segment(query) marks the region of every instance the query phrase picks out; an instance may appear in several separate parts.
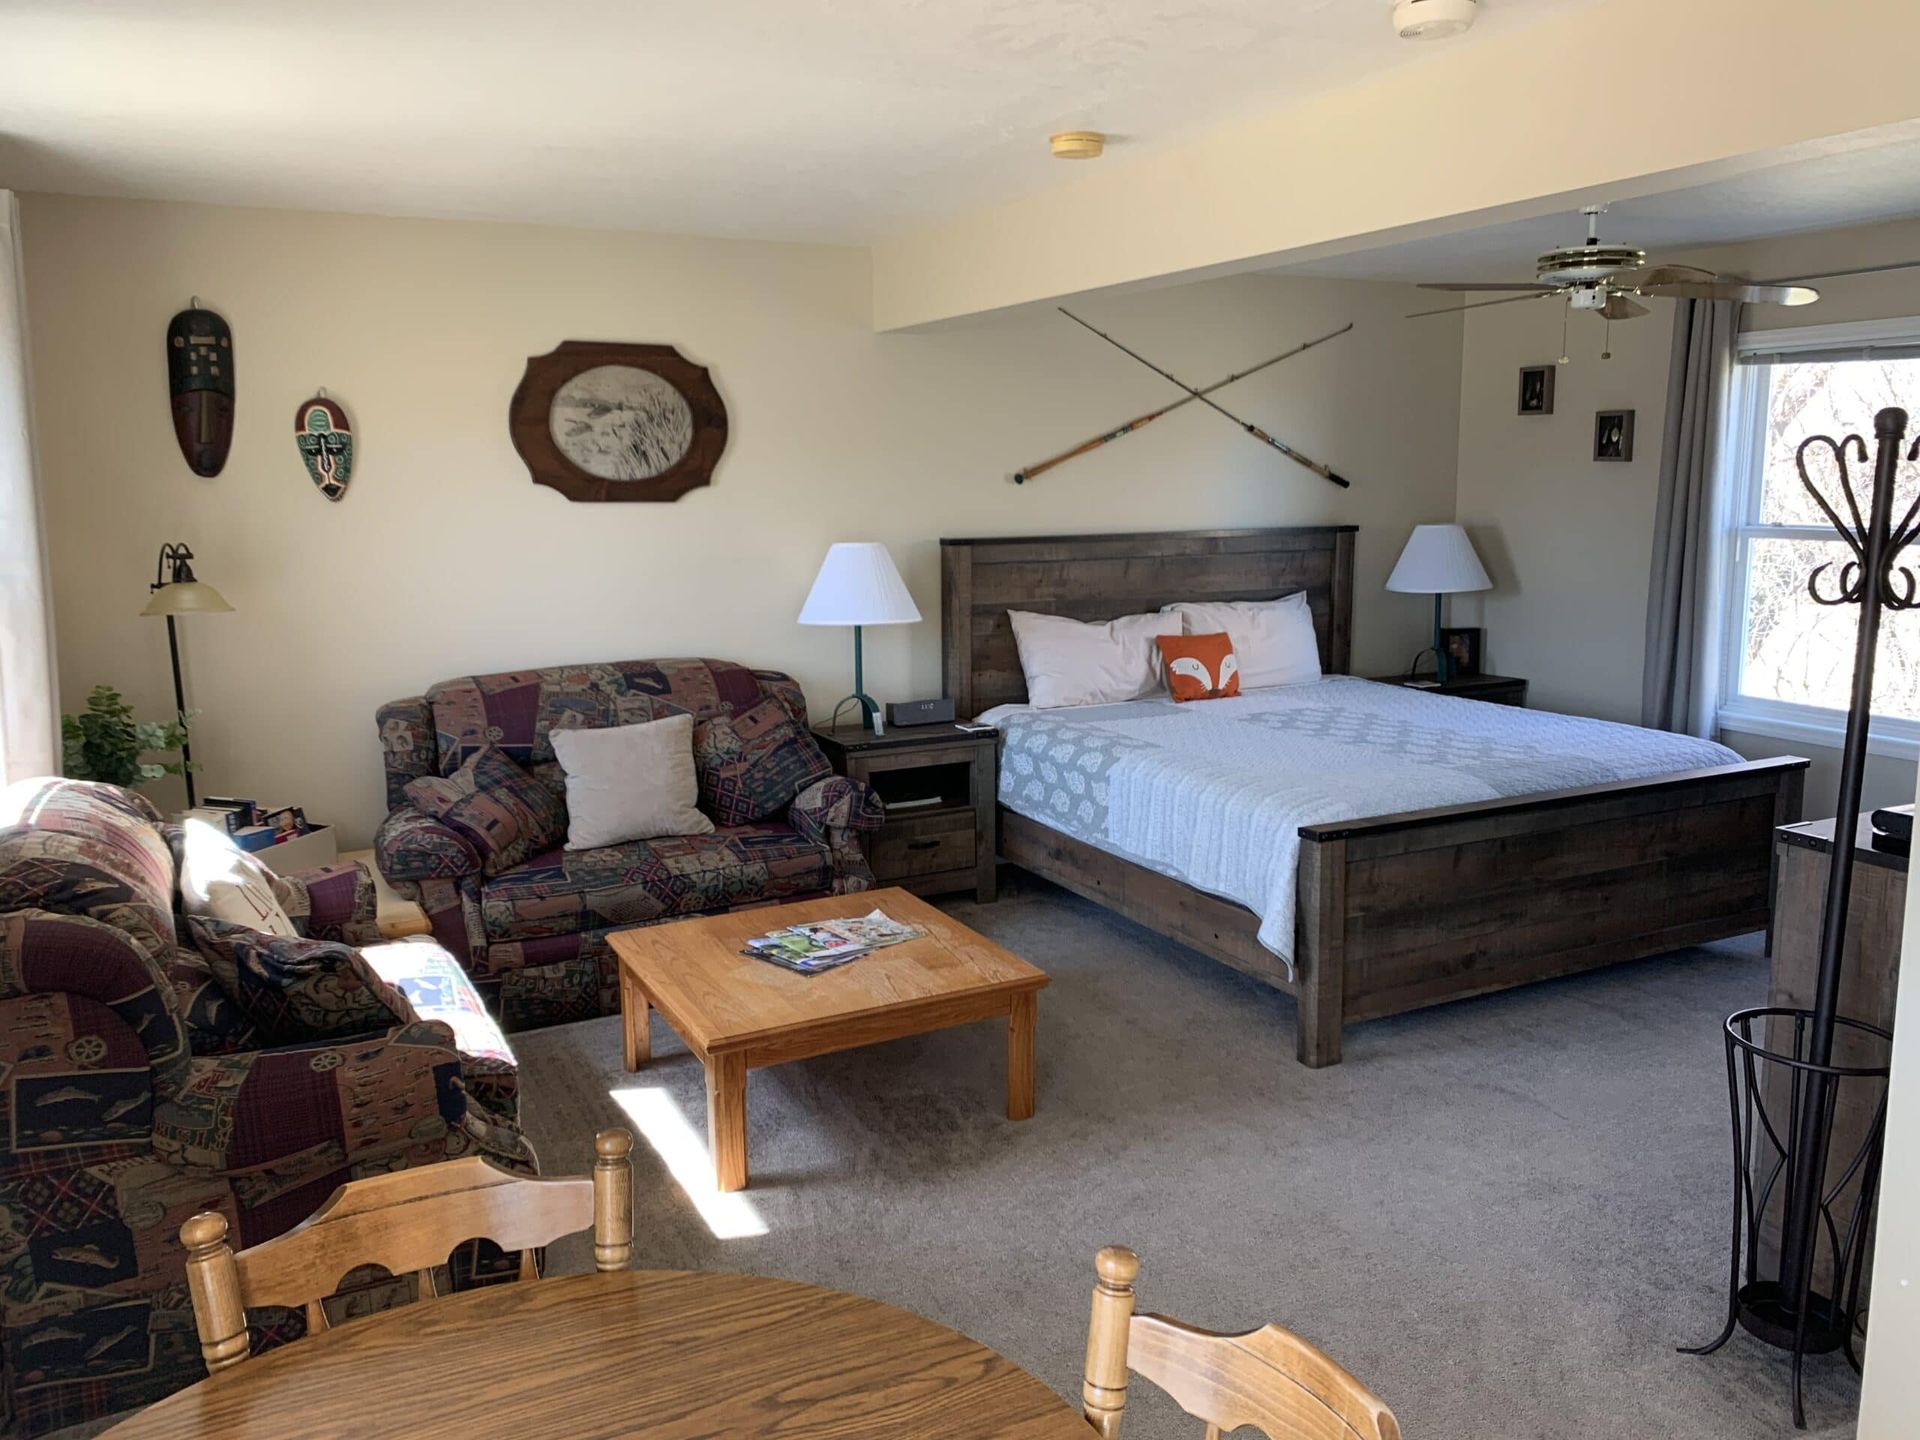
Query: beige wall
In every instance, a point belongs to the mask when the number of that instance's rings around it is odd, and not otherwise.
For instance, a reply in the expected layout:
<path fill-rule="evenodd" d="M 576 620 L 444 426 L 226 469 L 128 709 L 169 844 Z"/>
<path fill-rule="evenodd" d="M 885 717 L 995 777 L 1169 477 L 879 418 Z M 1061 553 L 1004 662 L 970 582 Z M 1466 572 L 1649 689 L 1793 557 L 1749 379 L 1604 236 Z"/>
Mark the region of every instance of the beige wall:
<path fill-rule="evenodd" d="M 1636 722 L 1640 712 L 1646 601 L 1672 330 L 1667 306 L 1657 301 L 1654 315 L 1612 328 L 1613 360 L 1600 361 L 1603 324 L 1589 315 L 1573 317 L 1567 346 L 1572 363 L 1557 368 L 1556 412 L 1548 418 L 1515 414 L 1518 368 L 1551 362 L 1561 353 L 1561 310 L 1552 304 L 1515 304 L 1474 312 L 1464 320 L 1458 514 L 1475 538 L 1497 587 L 1492 593 L 1453 602 L 1456 624 L 1484 624 L 1487 665 L 1531 678 L 1530 704 Z M 1920 257 L 1920 222 L 1902 222 L 1703 251 L 1681 258 L 1722 271 L 1766 278 Z M 1821 302 L 1795 310 L 1756 306 L 1744 312 L 1747 329 L 1920 315 L 1920 270 L 1820 281 Z M 1795 752 L 1813 759 L 1806 800 L 1809 814 L 1831 813 L 1838 780 L 1838 749 L 1731 732 L 1721 738 L 1751 758 Z M 1616 408 L 1636 410 L 1636 458 L 1625 465 L 1590 460 L 1595 411 Z M 1914 788 L 1913 763 L 1871 756 L 1864 799 L 1870 804 L 1905 803 Z"/>
<path fill-rule="evenodd" d="M 237 612 L 184 622 L 203 788 L 301 804 L 363 842 L 383 813 L 374 706 L 453 674 L 572 661 L 696 653 L 792 670 L 819 708 L 850 688 L 850 636 L 792 622 L 828 542 L 864 537 L 888 542 L 928 622 L 870 635 L 870 689 L 883 699 L 939 693 L 938 537 L 953 535 L 1359 522 L 1356 666 L 1391 669 L 1421 642 L 1423 603 L 1380 590 L 1408 525 L 1453 513 L 1461 331 L 1451 320 L 1409 334 L 1397 321 L 1413 298 L 1401 287 L 1252 277 L 1159 291 L 1089 307 L 1089 315 L 1183 376 L 1209 380 L 1350 319 L 1356 332 L 1228 393 L 1250 416 L 1355 480 L 1339 492 L 1196 406 L 1022 488 L 1009 473 L 1167 400 L 1166 385 L 1058 316 L 1043 314 L 916 337 L 872 332 L 868 258 L 859 250 L 35 196 L 23 200 L 29 298 L 64 700 L 72 709 L 96 682 L 115 683 L 153 717 L 170 707 L 170 682 L 160 622 L 137 618 L 160 543 L 184 539 Z M 569 337 L 671 342 L 713 370 L 733 427 L 715 484 L 672 505 L 577 505 L 530 483 L 505 434 L 506 408 L 526 357 Z M 225 473 L 199 480 L 177 454 L 165 401 L 164 326 L 194 293 L 229 318 L 235 333 L 239 429 Z M 324 385 L 356 425 L 357 470 L 345 500 L 329 505 L 307 482 L 289 434 L 295 405 Z"/>
<path fill-rule="evenodd" d="M 1590 316 L 1575 316 L 1568 329 L 1569 365 L 1554 366 L 1562 345 L 1561 307 L 1551 301 L 1492 307 L 1468 316 L 1463 350 L 1458 510 L 1486 564 L 1495 590 L 1451 602 L 1456 624 L 1485 624 L 1484 662 L 1492 670 L 1528 677 L 1530 703 L 1541 708 L 1638 723 L 1652 514 L 1657 490 L 1670 329 L 1664 307 L 1639 323 L 1613 326 L 1611 361 L 1599 360 L 1604 324 Z M 1636 410 L 1635 458 L 1626 464 L 1591 460 L 1595 411 L 1618 408 Z M 1553 365 L 1556 394 L 1551 416 L 1517 415 L 1518 370 L 1527 365 Z"/>

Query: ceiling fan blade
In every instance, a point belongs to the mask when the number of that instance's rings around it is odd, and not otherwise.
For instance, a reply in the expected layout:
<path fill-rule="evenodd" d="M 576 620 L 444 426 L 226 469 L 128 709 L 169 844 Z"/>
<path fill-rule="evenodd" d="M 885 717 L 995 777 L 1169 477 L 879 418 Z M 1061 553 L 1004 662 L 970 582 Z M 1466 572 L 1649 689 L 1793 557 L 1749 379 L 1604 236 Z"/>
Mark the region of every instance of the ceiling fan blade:
<path fill-rule="evenodd" d="M 1538 282 L 1440 282 L 1420 284 L 1418 288 L 1452 292 L 1503 291 L 1528 291 L 1543 292 L 1558 288 Z"/>
<path fill-rule="evenodd" d="M 1806 282 L 1920 268 L 1920 260 L 1903 260 L 1884 264 L 1853 267 L 1752 282 L 1763 285 L 1801 284 Z"/>
<path fill-rule="evenodd" d="M 1650 314 L 1649 308 L 1639 304 L 1624 294 L 1614 293 L 1609 295 L 1606 305 L 1598 312 L 1607 320 L 1622 321 Z"/>
<path fill-rule="evenodd" d="M 1636 287 L 1638 294 L 1675 298 L 1722 300 L 1795 306 L 1808 304 L 1819 300 L 1819 291 L 1805 286 L 1773 286 L 1753 285 L 1735 281 L 1722 281 L 1711 283 L 1686 281 L 1646 284 Z"/>
<path fill-rule="evenodd" d="M 1469 310 L 1544 298 L 1562 293 L 1558 288 L 1508 296 L 1499 299 L 1445 307 L 1433 310 L 1412 313 L 1402 318 L 1421 318 L 1433 315 L 1462 313 Z"/>
<path fill-rule="evenodd" d="M 1692 266 L 1668 264 L 1651 267 L 1639 274 L 1637 279 L 1631 282 L 1637 286 L 1674 283 L 1711 283 L 1720 279 L 1716 272 Z"/>

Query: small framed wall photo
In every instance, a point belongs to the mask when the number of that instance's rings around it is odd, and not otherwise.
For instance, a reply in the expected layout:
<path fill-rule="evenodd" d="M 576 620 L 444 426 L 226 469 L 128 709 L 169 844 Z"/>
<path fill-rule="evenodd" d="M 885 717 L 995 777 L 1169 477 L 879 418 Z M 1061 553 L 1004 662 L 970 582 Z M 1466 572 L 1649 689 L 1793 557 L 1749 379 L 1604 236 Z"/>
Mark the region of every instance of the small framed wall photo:
<path fill-rule="evenodd" d="M 1633 459 L 1634 426 L 1635 412 L 1631 410 L 1597 411 L 1593 460 L 1599 461 L 1627 462 Z"/>
<path fill-rule="evenodd" d="M 1555 366 L 1523 367 L 1519 372 L 1518 415 L 1552 415 L 1554 407 Z"/>
<path fill-rule="evenodd" d="M 1443 628 L 1441 632 L 1442 647 L 1447 657 L 1449 674 L 1456 676 L 1477 676 L 1481 673 L 1482 629 L 1477 627 Z"/>

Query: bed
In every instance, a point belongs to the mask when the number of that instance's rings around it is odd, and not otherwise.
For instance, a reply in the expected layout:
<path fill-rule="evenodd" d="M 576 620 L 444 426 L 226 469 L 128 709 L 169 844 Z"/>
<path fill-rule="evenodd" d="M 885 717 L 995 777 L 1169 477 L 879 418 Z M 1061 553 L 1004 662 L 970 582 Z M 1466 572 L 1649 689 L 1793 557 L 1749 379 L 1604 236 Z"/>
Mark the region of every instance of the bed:
<path fill-rule="evenodd" d="M 1765 928 L 1769 921 L 1772 829 L 1798 818 L 1806 760 L 1742 761 L 1706 741 L 1497 707 L 1349 679 L 1354 526 L 942 541 L 943 659 L 948 694 L 964 717 L 996 711 L 1004 728 L 997 849 L 1003 858 L 1295 996 L 1297 1059 L 1314 1068 L 1339 1062 L 1344 1025 Z M 1155 701 L 1064 711 L 1025 712 L 1025 684 L 1006 611 L 1013 608 L 1101 621 L 1183 600 L 1269 599 L 1301 590 L 1308 597 L 1326 681 L 1184 706 Z M 1264 727 L 1277 737 L 1270 770 L 1304 765 L 1343 775 L 1344 747 L 1386 736 L 1388 773 L 1371 795 L 1261 783 L 1257 751 L 1235 771 L 1218 759 Z M 1207 756 L 1215 790 L 1235 796 L 1241 830 L 1197 846 L 1193 808 L 1228 803 L 1184 796 L 1171 758 L 1183 750 Z M 1153 811 L 1180 845 L 1127 847 Z M 1239 860 L 1250 847 L 1292 872 L 1276 885 Z M 1100 805 L 1088 810 L 1086 782 L 1069 797 L 1059 776 L 1098 784 Z M 1455 762 L 1443 775 L 1425 761 L 1437 742 Z M 1362 814 L 1403 793 L 1422 807 Z"/>

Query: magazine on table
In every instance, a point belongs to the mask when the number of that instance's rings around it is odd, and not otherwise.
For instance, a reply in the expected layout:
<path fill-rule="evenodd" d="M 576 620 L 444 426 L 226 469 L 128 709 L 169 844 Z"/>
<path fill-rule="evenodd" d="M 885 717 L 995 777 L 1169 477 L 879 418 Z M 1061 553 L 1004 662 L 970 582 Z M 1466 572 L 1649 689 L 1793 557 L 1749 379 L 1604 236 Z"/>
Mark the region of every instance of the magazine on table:
<path fill-rule="evenodd" d="M 895 921 L 877 909 L 865 916 L 825 920 L 784 927 L 747 941 L 742 953 L 802 973 L 811 974 L 831 969 L 878 949 L 923 937 L 924 931 Z"/>

